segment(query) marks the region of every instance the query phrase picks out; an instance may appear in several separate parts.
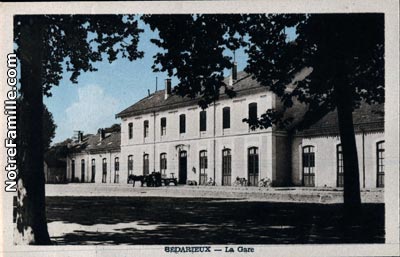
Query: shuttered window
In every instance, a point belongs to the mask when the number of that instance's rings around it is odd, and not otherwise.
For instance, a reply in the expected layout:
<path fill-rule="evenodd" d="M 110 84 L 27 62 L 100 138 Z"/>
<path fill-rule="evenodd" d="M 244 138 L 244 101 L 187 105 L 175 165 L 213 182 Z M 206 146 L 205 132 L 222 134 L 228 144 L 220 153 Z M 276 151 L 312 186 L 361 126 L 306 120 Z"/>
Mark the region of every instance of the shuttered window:
<path fill-rule="evenodd" d="M 129 123 L 128 126 L 128 131 L 129 139 L 132 139 L 133 137 L 133 123 Z"/>
<path fill-rule="evenodd" d="M 167 118 L 163 117 L 160 122 L 161 124 L 161 136 L 167 135 L 166 134 L 166 123 L 167 125 L 166 119 Z"/>
<path fill-rule="evenodd" d="M 206 111 L 201 111 L 200 114 L 200 131 L 206 131 L 207 129 L 207 115 Z"/>
<path fill-rule="evenodd" d="M 144 138 L 148 137 L 149 133 L 149 122 L 150 121 L 146 120 L 144 122 Z"/>
<path fill-rule="evenodd" d="M 185 114 L 181 114 L 179 117 L 179 123 L 180 133 L 183 134 L 181 133 L 186 133 L 186 119 Z"/>
<path fill-rule="evenodd" d="M 223 110 L 223 129 L 227 129 L 230 128 L 230 107 L 224 107 Z"/>
<path fill-rule="evenodd" d="M 257 103 L 251 103 L 249 104 L 249 108 L 248 112 L 249 110 L 248 117 L 249 121 L 254 124 L 257 120 Z"/>

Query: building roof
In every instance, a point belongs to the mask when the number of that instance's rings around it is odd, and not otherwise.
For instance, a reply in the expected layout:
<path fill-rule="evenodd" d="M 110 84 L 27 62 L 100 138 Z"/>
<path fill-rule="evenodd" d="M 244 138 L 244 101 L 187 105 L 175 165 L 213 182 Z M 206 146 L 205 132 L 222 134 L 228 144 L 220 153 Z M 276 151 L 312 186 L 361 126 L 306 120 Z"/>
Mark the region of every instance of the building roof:
<path fill-rule="evenodd" d="M 182 97 L 173 93 L 165 100 L 165 90 L 159 90 L 137 102 L 119 113 L 115 116 L 121 118 L 130 116 L 134 116 L 149 113 L 156 111 L 163 111 L 187 106 L 196 105 L 201 98 L 196 98 L 192 99 L 188 97 Z M 237 93 L 236 97 L 250 94 L 258 92 L 267 91 L 267 87 L 262 87 L 256 80 L 252 79 L 251 75 L 243 71 L 237 73 L 237 80 L 233 81 L 232 85 L 232 89 Z M 221 87 L 220 92 L 220 99 L 224 99 L 229 97 L 223 92 L 225 88 Z M 224 83 L 229 86 L 229 81 L 230 77 L 224 78 Z"/>
<path fill-rule="evenodd" d="M 362 103 L 360 108 L 354 110 L 353 115 L 353 120 L 354 128 L 356 133 L 365 132 L 380 132 L 384 131 L 384 104 L 378 104 L 370 105 L 366 103 Z M 339 134 L 337 111 L 336 110 L 329 113 L 309 127 L 308 129 L 305 129 L 296 133 L 296 135 L 301 136 L 307 137 L 316 136 L 330 136 Z"/>
<path fill-rule="evenodd" d="M 100 137 L 101 132 L 99 131 L 96 135 L 91 134 L 87 134 L 83 136 L 82 142 L 72 142 L 69 146 L 70 152 L 89 152 L 91 153 L 110 152 L 120 151 L 121 141 L 121 135 L 120 131 L 112 131 L 107 133 L 107 128 L 104 139 L 101 140 Z"/>

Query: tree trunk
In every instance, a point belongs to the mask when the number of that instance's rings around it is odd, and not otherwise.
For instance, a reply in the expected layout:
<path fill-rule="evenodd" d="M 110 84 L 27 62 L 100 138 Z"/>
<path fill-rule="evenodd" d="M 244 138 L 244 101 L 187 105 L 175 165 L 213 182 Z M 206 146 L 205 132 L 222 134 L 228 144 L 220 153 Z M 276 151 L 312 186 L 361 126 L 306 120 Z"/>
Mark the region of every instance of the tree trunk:
<path fill-rule="evenodd" d="M 20 44 L 19 49 L 20 53 L 21 69 L 20 108 L 18 115 L 18 156 L 17 201 L 16 230 L 14 236 L 15 244 L 37 244 L 42 245 L 51 243 L 47 227 L 45 208 L 45 188 L 43 147 L 42 136 L 43 97 L 42 90 L 42 78 L 43 27 L 38 16 L 27 16 L 22 21 Z"/>
<path fill-rule="evenodd" d="M 351 213 L 360 209 L 361 205 L 358 158 L 352 112 L 352 91 L 344 76 L 340 76 L 345 72 L 340 72 L 338 80 L 335 84 L 336 99 L 340 138 L 342 147 L 343 157 L 344 181 L 344 206 L 346 211 L 351 215 Z"/>

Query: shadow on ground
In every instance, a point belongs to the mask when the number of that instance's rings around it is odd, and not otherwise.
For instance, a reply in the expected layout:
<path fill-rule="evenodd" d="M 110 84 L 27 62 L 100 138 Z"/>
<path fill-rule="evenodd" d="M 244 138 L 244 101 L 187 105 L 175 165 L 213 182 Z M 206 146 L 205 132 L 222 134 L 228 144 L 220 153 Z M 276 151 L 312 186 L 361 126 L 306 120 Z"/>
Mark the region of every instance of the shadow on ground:
<path fill-rule="evenodd" d="M 355 224 L 350 228 L 345 229 L 342 220 L 342 205 L 331 205 L 234 201 L 230 199 L 212 199 L 141 197 L 47 197 L 47 216 L 49 224 L 60 222 L 65 226 L 72 225 L 80 227 L 51 238 L 58 244 L 162 244 L 272 244 L 359 243 L 384 243 L 384 204 L 365 204 Z M 103 226 L 111 229 L 99 229 Z"/>

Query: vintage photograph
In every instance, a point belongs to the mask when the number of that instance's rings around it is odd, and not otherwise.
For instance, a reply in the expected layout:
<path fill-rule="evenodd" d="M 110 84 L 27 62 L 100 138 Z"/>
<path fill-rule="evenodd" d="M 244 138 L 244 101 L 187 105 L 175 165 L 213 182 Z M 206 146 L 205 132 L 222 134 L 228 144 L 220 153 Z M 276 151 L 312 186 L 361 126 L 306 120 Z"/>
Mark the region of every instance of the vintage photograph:
<path fill-rule="evenodd" d="M 173 11 L 154 11 L 127 6 L 124 12 L 92 7 L 82 4 L 82 11 L 16 11 L 10 7 L 12 15 L 4 16 L 12 36 L 3 66 L 4 125 L 3 216 L 0 225 L 7 224 L 0 238 L 3 246 L 10 245 L 8 256 L 20 256 L 30 249 L 61 254 L 57 249 L 74 250 L 77 256 L 115 256 L 107 249 L 113 249 L 116 256 L 131 256 L 145 252 L 128 252 L 132 249 L 152 249 L 154 254 L 252 254 L 261 255 L 273 246 L 276 253 L 284 247 L 353 247 L 354 252 L 359 247 L 395 247 L 393 228 L 399 230 L 399 211 L 398 180 L 398 138 L 398 108 L 393 105 L 393 97 L 398 97 L 399 85 L 393 84 L 393 61 L 387 49 L 393 50 L 393 38 L 387 35 L 392 28 L 393 15 L 383 11 L 338 12 L 265 9 L 230 11 L 235 4 L 233 0 L 227 12 L 217 5 L 215 10 L 181 6 Z M 387 249 L 374 255 L 393 253 L 393 248 Z"/>

